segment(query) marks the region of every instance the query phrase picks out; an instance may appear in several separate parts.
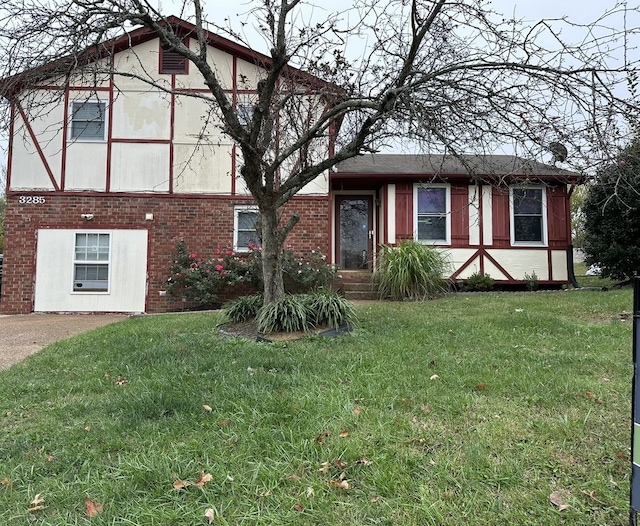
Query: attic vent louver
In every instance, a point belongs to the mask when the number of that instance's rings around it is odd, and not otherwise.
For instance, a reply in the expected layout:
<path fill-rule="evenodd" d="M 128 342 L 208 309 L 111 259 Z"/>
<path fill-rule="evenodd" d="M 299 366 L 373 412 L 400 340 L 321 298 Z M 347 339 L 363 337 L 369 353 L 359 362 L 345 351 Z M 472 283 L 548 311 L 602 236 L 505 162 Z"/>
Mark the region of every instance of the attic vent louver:
<path fill-rule="evenodd" d="M 178 53 L 163 46 L 160 53 L 160 73 L 165 74 L 184 74 L 188 73 L 187 67 L 188 63 L 187 59 Z"/>

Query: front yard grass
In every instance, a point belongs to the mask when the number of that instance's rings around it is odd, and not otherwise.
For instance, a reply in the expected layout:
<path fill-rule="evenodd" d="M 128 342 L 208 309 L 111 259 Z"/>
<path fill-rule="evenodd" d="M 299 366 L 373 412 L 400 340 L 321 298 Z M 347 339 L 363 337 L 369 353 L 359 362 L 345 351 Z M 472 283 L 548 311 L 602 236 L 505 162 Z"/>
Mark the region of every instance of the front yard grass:
<path fill-rule="evenodd" d="M 631 290 L 453 295 L 430 302 L 373 303 L 358 305 L 359 327 L 353 334 L 334 338 L 313 337 L 299 342 L 263 343 L 221 338 L 213 328 L 225 319 L 218 313 L 137 317 L 55 344 L 0 375 L 0 524 L 77 525 L 190 525 L 211 524 L 308 525 L 615 525 L 628 524 L 630 418 L 632 365 L 631 344 Z"/>

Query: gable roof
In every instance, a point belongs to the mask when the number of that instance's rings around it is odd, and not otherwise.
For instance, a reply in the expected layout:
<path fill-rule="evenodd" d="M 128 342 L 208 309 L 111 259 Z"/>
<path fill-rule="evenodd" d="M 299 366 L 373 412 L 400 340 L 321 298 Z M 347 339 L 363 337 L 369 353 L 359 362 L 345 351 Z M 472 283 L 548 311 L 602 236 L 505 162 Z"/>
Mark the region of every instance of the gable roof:
<path fill-rule="evenodd" d="M 157 37 L 156 31 L 144 25 L 114 38 L 88 48 L 77 55 L 62 57 L 58 59 L 0 80 L 0 97 L 9 98 L 24 89 L 58 75 L 63 74 L 73 67 L 81 67 L 97 60 L 134 47 Z M 208 45 L 264 68 L 268 68 L 272 62 L 271 57 L 204 29 L 204 37 Z M 197 27 L 193 24 L 175 16 L 169 16 L 157 23 L 161 26 L 170 26 L 176 35 L 182 38 L 192 37 L 197 39 Z M 294 76 L 297 80 L 317 85 L 329 86 L 330 84 L 317 77 L 291 66 L 287 66 L 286 71 Z"/>
<path fill-rule="evenodd" d="M 447 155 L 412 154 L 371 154 L 356 157 L 345 161 L 336 166 L 332 179 L 347 179 L 365 176 L 374 178 L 392 175 L 403 177 L 430 176 L 460 178 L 472 175 L 489 177 L 514 178 L 562 179 L 577 182 L 586 178 L 583 174 L 558 168 L 554 166 L 510 155 L 463 155 L 459 156 Z"/>

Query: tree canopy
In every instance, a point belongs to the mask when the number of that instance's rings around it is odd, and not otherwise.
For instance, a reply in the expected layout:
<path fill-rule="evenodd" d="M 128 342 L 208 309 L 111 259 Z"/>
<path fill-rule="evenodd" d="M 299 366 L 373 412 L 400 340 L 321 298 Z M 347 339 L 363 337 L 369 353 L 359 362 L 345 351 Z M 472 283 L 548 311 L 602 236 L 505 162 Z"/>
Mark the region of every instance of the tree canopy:
<path fill-rule="evenodd" d="M 583 245 L 587 264 L 600 266 L 602 276 L 620 280 L 630 279 L 640 271 L 640 139 L 635 139 L 632 143 L 621 151 L 614 162 L 600 170 L 590 186 L 588 195 L 583 206 L 585 235 Z"/>
<path fill-rule="evenodd" d="M 639 30 L 619 24 L 639 10 L 618 1 L 588 25 L 565 19 L 542 20 L 529 24 L 494 13 L 486 0 L 356 0 L 341 11 L 318 16 L 322 11 L 300 0 L 266 0 L 249 2 L 239 21 L 219 21 L 201 0 L 190 0 L 171 7 L 194 27 L 186 42 L 183 28 L 153 2 L 144 0 L 78 0 L 44 3 L 37 0 L 7 0 L 0 8 L 0 53 L 4 79 L 0 92 L 9 102 L 20 101 L 28 115 L 40 115 L 52 106 L 41 98 L 23 97 L 26 91 L 52 77 L 59 88 L 48 95 L 62 97 L 65 87 L 75 78 L 136 77 L 158 90 L 185 93 L 139 68 L 119 69 L 119 62 L 108 59 L 115 48 L 104 43 L 134 28 L 145 28 L 156 33 L 165 47 L 188 59 L 203 77 L 208 93 L 193 94 L 204 101 L 210 113 L 203 126 L 217 126 L 237 144 L 242 156 L 241 176 L 260 210 L 266 303 L 283 296 L 281 257 L 283 244 L 299 216 L 282 217 L 282 208 L 303 187 L 345 159 L 384 148 L 393 142 L 411 140 L 427 153 L 496 153 L 505 148 L 527 158 L 552 160 L 579 171 L 610 157 L 609 148 L 628 137 L 626 120 L 637 121 L 638 107 L 635 97 L 638 58 L 627 52 Z M 254 59 L 265 71 L 251 104 L 253 109 L 247 119 L 224 85 L 219 67 L 208 59 L 207 48 L 212 33 L 222 34 L 256 51 Z"/>

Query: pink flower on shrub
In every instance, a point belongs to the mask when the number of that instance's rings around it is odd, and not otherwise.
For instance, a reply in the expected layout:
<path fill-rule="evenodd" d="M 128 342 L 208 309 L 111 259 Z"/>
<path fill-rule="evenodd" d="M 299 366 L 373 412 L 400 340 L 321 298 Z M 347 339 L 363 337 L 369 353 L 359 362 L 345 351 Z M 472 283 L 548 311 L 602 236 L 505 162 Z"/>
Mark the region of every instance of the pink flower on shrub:
<path fill-rule="evenodd" d="M 220 272 L 224 271 L 224 267 L 221 265 L 219 264 L 215 266 L 215 270 L 219 272 Z"/>
<path fill-rule="evenodd" d="M 195 253 L 191 253 L 189 256 L 190 259 L 195 259 L 197 258 L 197 254 Z"/>
<path fill-rule="evenodd" d="M 228 250 L 224 253 L 228 256 L 233 256 L 234 254 L 235 253 L 231 250 Z"/>

